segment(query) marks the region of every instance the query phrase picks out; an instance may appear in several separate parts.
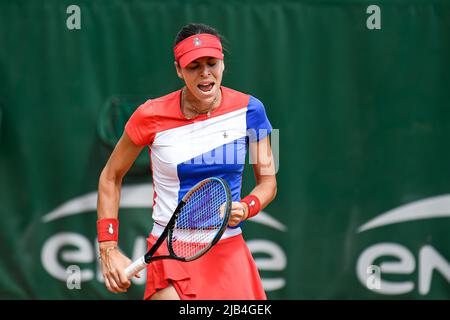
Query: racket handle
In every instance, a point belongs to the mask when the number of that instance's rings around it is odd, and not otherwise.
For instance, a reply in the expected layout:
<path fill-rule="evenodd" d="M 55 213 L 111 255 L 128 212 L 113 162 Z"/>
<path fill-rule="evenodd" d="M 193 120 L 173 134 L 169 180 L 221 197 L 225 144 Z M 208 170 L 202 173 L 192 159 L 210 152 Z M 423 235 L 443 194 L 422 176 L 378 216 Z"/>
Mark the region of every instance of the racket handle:
<path fill-rule="evenodd" d="M 147 264 L 145 262 L 144 256 L 142 256 L 142 257 L 135 261 L 125 269 L 126 278 L 131 279 L 138 273 L 142 270 L 146 268 Z"/>

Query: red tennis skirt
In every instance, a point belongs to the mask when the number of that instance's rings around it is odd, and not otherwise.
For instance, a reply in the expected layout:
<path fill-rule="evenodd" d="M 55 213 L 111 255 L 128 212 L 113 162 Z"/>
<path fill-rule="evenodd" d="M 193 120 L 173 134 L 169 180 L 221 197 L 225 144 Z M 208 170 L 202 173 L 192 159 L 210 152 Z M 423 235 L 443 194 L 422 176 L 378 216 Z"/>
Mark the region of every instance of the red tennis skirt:
<path fill-rule="evenodd" d="M 259 274 L 252 256 L 241 234 L 219 241 L 210 251 L 200 258 L 189 262 L 183 262 L 171 259 L 164 259 L 152 262 L 147 266 L 147 281 L 144 299 L 149 299 L 156 291 L 168 287 L 171 283 L 182 300 L 196 299 L 201 300 L 267 300 Z M 167 244 L 166 242 L 160 246 L 154 255 L 168 255 Z M 158 240 L 153 234 L 147 240 L 149 248 Z"/>

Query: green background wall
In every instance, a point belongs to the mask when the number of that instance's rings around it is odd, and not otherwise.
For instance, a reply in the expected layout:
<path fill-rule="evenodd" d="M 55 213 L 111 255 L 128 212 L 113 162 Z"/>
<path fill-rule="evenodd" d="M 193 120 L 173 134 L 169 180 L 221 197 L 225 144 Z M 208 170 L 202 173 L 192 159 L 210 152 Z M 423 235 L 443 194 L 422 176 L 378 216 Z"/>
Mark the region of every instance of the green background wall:
<path fill-rule="evenodd" d="M 126 296 L 109 294 L 99 279 L 95 247 L 96 212 L 93 207 L 99 174 L 132 111 L 142 102 L 181 88 L 173 66 L 172 42 L 178 30 L 188 22 L 202 22 L 216 27 L 227 40 L 226 45 L 224 85 L 254 95 L 264 102 L 273 127 L 279 129 L 279 147 L 278 196 L 264 212 L 274 220 L 265 225 L 263 219 L 246 223 L 244 232 L 256 259 L 270 299 L 450 299 L 450 220 L 450 31 L 450 2 L 429 0 L 353 1 L 337 0 L 323 1 L 143 1 L 94 1 L 0 1 L 0 299 L 141 299 L 144 286 L 135 284 Z M 136 255 L 144 250 L 144 237 L 151 229 L 150 191 L 143 207 L 123 207 L 120 212 L 121 227 L 120 244 L 125 254 Z M 390 210 L 435 196 L 427 207 L 422 201 L 406 208 L 403 221 L 361 231 L 360 226 Z M 358 262 L 372 262 L 381 267 L 382 288 L 370 291 L 358 276 Z M 129 187 L 150 183 L 147 153 L 143 153 L 123 183 Z M 84 274 L 80 289 L 69 290 L 61 274 L 71 264 L 79 265 Z M 81 30 L 68 30 L 66 8 L 73 3 L 81 8 Z M 373 3 L 381 8 L 381 30 L 368 30 L 366 8 Z M 243 192 L 248 192 L 254 184 L 251 168 L 246 168 Z M 73 214 L 53 219 L 49 215 L 58 210 Z M 371 260 L 366 256 L 376 251 Z"/>

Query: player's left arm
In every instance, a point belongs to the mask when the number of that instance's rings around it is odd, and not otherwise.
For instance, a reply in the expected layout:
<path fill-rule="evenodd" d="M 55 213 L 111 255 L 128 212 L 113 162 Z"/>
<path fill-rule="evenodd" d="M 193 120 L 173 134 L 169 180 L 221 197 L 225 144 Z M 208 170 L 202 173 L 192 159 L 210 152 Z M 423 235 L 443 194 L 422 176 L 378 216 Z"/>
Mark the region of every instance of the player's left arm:
<path fill-rule="evenodd" d="M 249 193 L 258 197 L 261 203 L 261 209 L 265 208 L 275 197 L 277 192 L 277 186 L 275 164 L 270 143 L 269 135 L 257 142 L 250 142 L 250 155 L 256 182 L 256 187 Z"/>
<path fill-rule="evenodd" d="M 255 142 L 250 142 L 249 148 L 250 152 L 250 161 L 253 165 L 253 169 L 257 186 L 249 193 L 255 196 L 260 200 L 261 206 L 261 210 L 267 206 L 275 197 L 277 192 L 277 186 L 275 164 L 270 143 L 269 135 L 265 137 L 265 138 Z M 233 202 L 229 226 L 236 226 L 241 221 L 247 219 L 248 215 L 248 207 L 246 203 L 240 202 Z"/>

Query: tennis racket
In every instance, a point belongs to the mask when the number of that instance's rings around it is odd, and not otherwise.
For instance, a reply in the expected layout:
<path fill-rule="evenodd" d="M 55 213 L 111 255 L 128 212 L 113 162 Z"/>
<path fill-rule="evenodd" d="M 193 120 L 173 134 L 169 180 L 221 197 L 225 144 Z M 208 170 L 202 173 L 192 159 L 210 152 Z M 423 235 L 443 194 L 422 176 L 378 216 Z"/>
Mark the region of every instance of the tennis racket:
<path fill-rule="evenodd" d="M 129 280 L 146 267 L 152 261 L 163 259 L 174 259 L 185 262 L 194 260 L 200 257 L 206 253 L 218 242 L 225 230 L 229 221 L 232 201 L 229 187 L 225 180 L 216 177 L 212 177 L 201 181 L 189 190 L 179 203 L 167 225 L 162 233 L 155 243 L 146 254 L 134 262 L 125 269 L 125 274 Z M 167 237 L 168 255 L 152 257 Z"/>

